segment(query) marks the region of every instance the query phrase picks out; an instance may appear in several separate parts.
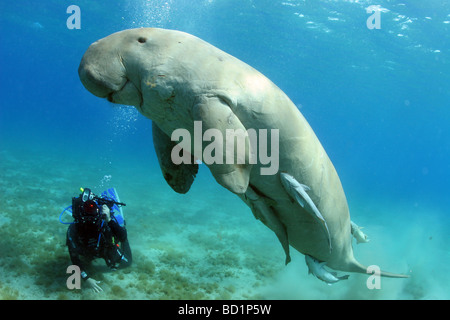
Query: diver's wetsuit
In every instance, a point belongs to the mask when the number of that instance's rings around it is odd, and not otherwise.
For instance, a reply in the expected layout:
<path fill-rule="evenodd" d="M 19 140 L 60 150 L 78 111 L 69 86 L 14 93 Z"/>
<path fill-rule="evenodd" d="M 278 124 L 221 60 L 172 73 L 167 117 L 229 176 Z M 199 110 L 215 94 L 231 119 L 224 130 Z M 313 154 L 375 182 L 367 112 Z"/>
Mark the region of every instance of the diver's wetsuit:
<path fill-rule="evenodd" d="M 72 264 L 80 267 L 82 278 L 85 280 L 89 278 L 83 261 L 80 256 L 86 258 L 88 262 L 96 258 L 103 258 L 108 266 L 114 269 L 120 267 L 125 267 L 131 265 L 132 259 L 131 250 L 127 238 L 127 233 L 126 228 L 120 226 L 113 216 L 107 224 L 104 220 L 102 228 L 95 224 L 89 224 L 75 223 L 69 226 L 67 233 L 67 238 L 66 243 L 68 247 Z M 117 243 L 121 243 L 120 247 Z"/>

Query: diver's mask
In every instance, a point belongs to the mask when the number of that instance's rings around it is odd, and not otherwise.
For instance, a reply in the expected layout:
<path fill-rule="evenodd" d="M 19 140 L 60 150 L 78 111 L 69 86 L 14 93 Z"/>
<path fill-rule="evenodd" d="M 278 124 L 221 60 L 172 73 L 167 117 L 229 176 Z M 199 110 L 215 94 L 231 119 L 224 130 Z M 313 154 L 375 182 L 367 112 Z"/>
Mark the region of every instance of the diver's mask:
<path fill-rule="evenodd" d="M 94 199 L 94 195 L 90 189 L 89 188 L 85 188 L 83 191 L 82 196 L 82 202 L 85 203 L 90 200 L 92 200 Z"/>

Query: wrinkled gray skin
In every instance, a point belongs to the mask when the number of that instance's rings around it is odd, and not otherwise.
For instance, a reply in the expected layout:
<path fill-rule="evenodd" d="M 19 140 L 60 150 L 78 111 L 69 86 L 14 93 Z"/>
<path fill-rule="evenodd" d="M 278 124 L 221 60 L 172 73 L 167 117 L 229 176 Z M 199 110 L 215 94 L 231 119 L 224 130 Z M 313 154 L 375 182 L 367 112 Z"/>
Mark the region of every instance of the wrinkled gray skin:
<path fill-rule="evenodd" d="M 260 175 L 260 167 L 266 167 L 259 163 L 250 165 L 247 153 L 245 165 L 219 164 L 207 165 L 217 182 L 238 196 L 250 206 L 254 215 L 275 232 L 283 246 L 286 256 L 286 264 L 290 261 L 289 246 L 326 264 L 330 268 L 344 271 L 366 273 L 366 268 L 354 259 L 352 250 L 349 209 L 340 180 L 333 165 L 309 124 L 288 97 L 274 84 L 262 74 L 243 62 L 200 39 L 179 31 L 149 28 L 120 31 L 92 44 L 84 55 L 79 68 L 79 76 L 85 88 L 98 97 L 105 98 L 114 103 L 134 106 L 145 116 L 153 121 L 153 135 L 159 162 L 165 178 L 175 191 L 183 193 L 188 191 L 197 171 L 197 165 L 184 164 L 177 166 L 170 161 L 170 151 L 176 143 L 169 140 L 174 129 L 185 128 L 194 136 L 193 120 L 202 121 L 204 131 L 209 128 L 217 128 L 223 132 L 227 129 L 279 129 L 279 172 L 274 175 Z M 280 172 L 286 172 L 302 185 L 307 186 L 307 194 L 320 212 L 326 222 L 327 230 L 289 194 L 281 183 Z M 190 149 L 190 153 L 199 157 L 202 149 Z M 382 273 L 386 276 L 404 277 L 396 274 Z"/>

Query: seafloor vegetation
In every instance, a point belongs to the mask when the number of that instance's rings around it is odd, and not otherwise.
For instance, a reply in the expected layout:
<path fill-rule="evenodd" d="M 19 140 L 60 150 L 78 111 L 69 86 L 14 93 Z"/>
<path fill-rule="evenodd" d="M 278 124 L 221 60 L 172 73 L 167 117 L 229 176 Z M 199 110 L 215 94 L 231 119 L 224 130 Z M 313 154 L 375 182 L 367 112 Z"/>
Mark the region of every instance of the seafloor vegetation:
<path fill-rule="evenodd" d="M 449 256 L 445 226 L 438 223 L 440 215 L 429 207 L 423 209 L 397 203 L 384 202 L 382 215 L 379 208 L 380 199 L 351 199 L 352 215 L 371 237 L 370 244 L 354 245 L 355 254 L 362 263 L 375 263 L 390 271 L 412 274 L 410 279 L 383 279 L 381 290 L 369 290 L 366 285 L 367 275 L 352 274 L 349 280 L 330 286 L 309 275 L 302 255 L 291 249 L 292 263 L 284 267 L 284 253 L 274 234 L 261 223 L 255 220 L 249 209 L 235 196 L 216 184 L 204 167 L 187 195 L 176 194 L 165 184 L 156 162 L 144 166 L 145 160 L 127 159 L 122 166 L 109 165 L 102 167 L 93 160 L 51 155 L 18 149 L 14 151 L 0 151 L 0 230 L 0 299 L 296 299 L 441 299 L 448 296 L 445 284 L 448 276 L 444 271 Z M 95 294 L 85 290 L 70 290 L 66 288 L 67 267 L 71 264 L 65 243 L 67 226 L 59 223 L 58 217 L 63 208 L 71 203 L 71 197 L 78 196 L 80 186 L 89 186 L 98 193 L 112 186 L 117 188 L 121 198 L 128 205 L 124 208 L 129 238 L 133 253 L 133 264 L 130 268 L 112 271 L 107 268 L 102 260 L 95 260 L 90 267 L 92 278 L 101 281 L 102 294 Z"/>
<path fill-rule="evenodd" d="M 253 227 L 260 227 L 252 217 L 250 212 L 236 197 L 234 203 L 248 215 L 250 229 L 243 226 L 238 214 L 227 213 L 224 205 L 218 209 L 199 195 L 181 197 L 170 191 L 161 177 L 156 181 L 150 181 L 151 177 L 141 179 L 147 187 L 160 185 L 152 190 L 138 195 L 131 182 L 119 183 L 115 186 L 122 192 L 122 200 L 128 204 L 125 208 L 129 237 L 133 252 L 133 264 L 131 268 L 112 271 L 106 268 L 103 260 L 95 260 L 91 266 L 92 277 L 101 281 L 104 292 L 96 295 L 85 290 L 68 290 L 66 286 L 67 266 L 71 264 L 65 244 L 66 226 L 59 223 L 58 217 L 63 208 L 71 202 L 71 197 L 77 195 L 78 187 L 90 184 L 98 192 L 102 169 L 90 166 L 91 171 L 80 173 L 85 164 L 68 160 L 63 161 L 35 155 L 26 157 L 2 151 L 0 193 L 3 199 L 0 210 L 0 226 L 2 233 L 0 240 L 0 299 L 223 299 L 258 298 L 256 289 L 274 276 L 277 268 L 283 265 L 281 249 L 277 260 L 248 238 Z M 269 232 L 262 237 L 271 237 Z M 114 182 L 121 182 L 119 177 Z M 159 189 L 165 188 L 166 193 Z"/>

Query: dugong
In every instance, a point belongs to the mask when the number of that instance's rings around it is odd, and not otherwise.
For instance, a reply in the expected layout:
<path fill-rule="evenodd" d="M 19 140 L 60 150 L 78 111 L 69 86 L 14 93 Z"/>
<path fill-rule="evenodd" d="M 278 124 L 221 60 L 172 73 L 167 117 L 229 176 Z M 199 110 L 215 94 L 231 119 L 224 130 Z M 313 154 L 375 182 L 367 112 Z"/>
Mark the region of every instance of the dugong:
<path fill-rule="evenodd" d="M 154 28 L 142 28 L 120 31 L 95 42 L 85 52 L 78 70 L 80 79 L 85 88 L 93 94 L 114 103 L 133 106 L 146 117 L 152 120 L 154 143 L 160 165 L 165 179 L 176 192 L 183 193 L 188 191 L 195 178 L 198 168 L 196 161 L 175 163 L 171 157 L 175 146 L 188 152 L 188 158 L 201 158 L 206 144 L 192 143 L 196 132 L 195 122 L 202 124 L 201 130 L 204 135 L 210 129 L 219 130 L 225 137 L 229 131 L 238 132 L 245 143 L 245 152 L 234 156 L 231 160 L 206 164 L 218 183 L 241 198 L 251 209 L 255 217 L 276 233 L 285 253 L 285 264 L 291 260 L 289 252 L 291 246 L 320 264 L 339 271 L 366 273 L 367 268 L 354 258 L 351 241 L 351 224 L 348 205 L 338 174 L 314 132 L 299 110 L 283 91 L 262 74 L 247 64 L 195 36 L 179 31 Z M 277 129 L 278 141 L 270 141 L 266 151 L 278 155 L 278 169 L 275 173 L 263 174 L 265 165 L 253 156 L 259 144 L 247 134 L 251 129 L 257 132 L 262 129 Z M 190 133 L 191 140 L 185 139 L 178 144 L 170 138 L 176 129 L 182 129 Z M 391 277 L 408 277 L 403 275 L 381 271 L 381 275 Z M 219 153 L 225 160 L 228 150 L 224 147 Z"/>

